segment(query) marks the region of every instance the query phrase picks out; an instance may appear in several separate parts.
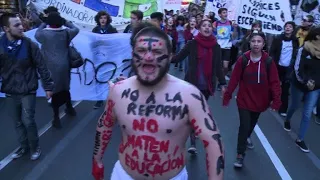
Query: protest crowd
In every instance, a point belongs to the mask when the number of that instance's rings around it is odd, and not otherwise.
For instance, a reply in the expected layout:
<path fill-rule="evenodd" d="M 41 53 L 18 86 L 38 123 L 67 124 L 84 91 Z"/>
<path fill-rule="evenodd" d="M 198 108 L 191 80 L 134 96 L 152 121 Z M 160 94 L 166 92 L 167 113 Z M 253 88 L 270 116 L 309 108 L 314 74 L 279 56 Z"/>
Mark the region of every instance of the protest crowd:
<path fill-rule="evenodd" d="M 92 29 L 92 33 L 100 34 L 131 33 L 130 42 L 132 49 L 124 50 L 132 52 L 131 64 L 132 68 L 130 75 L 122 74 L 114 80 L 109 82 L 109 93 L 105 100 L 96 101 L 93 109 L 106 108 L 97 123 L 96 136 L 92 164 L 92 175 L 97 180 L 103 179 L 104 175 L 103 155 L 111 138 L 113 128 L 117 123 L 121 128 L 123 138 L 119 148 L 119 160 L 115 165 L 111 176 L 111 180 L 142 179 L 189 179 L 183 159 L 185 151 L 195 156 L 199 153 L 196 145 L 199 139 L 203 142 L 206 152 L 208 180 L 223 179 L 225 166 L 223 140 L 207 103 L 208 99 L 216 93 L 221 91 L 222 105 L 228 107 L 232 98 L 236 97 L 240 123 L 237 140 L 237 152 L 234 156 L 234 167 L 241 169 L 243 167 L 247 149 L 253 149 L 254 145 L 251 136 L 261 113 L 270 109 L 278 113 L 283 119 L 283 130 L 291 131 L 290 120 L 303 102 L 300 128 L 295 143 L 305 154 L 310 151 L 304 138 L 312 121 L 320 125 L 320 38 L 320 27 L 314 24 L 315 20 L 312 15 L 303 16 L 301 26 L 292 21 L 285 21 L 282 33 L 277 35 L 263 32 L 263 21 L 256 20 L 251 23 L 251 29 L 242 28 L 234 21 L 228 19 L 228 8 L 219 8 L 218 13 L 210 12 L 206 14 L 201 10 L 153 12 L 146 20 L 142 10 L 131 10 L 130 23 L 122 31 L 112 25 L 112 17 L 107 11 L 99 11 L 94 18 L 97 26 Z M 62 17 L 56 7 L 49 6 L 40 15 L 34 14 L 25 19 L 26 14 L 3 13 L 0 20 L 3 33 L 0 40 L 0 76 L 2 80 L 1 93 L 5 94 L 7 112 L 14 121 L 20 147 L 12 156 L 14 160 L 30 153 L 30 160 L 37 160 L 41 155 L 38 130 L 35 118 L 36 94 L 38 87 L 43 88 L 53 112 L 52 128 L 63 129 L 59 115 L 63 104 L 67 115 L 76 116 L 77 112 L 72 105 L 72 96 L 70 92 L 71 70 L 82 66 L 84 62 L 80 52 L 68 45 L 81 31 L 74 23 Z M 150 153 L 150 160 L 169 163 L 168 168 L 155 165 L 152 172 L 144 173 L 149 165 L 143 157 L 145 153 Z M 35 38 L 41 47 L 23 35 L 25 31 L 36 29 Z M 185 75 L 183 80 L 169 74 L 170 66 Z M 133 168 L 131 163 L 141 163 L 143 168 Z M 185 144 L 189 137 L 191 146 L 185 149 Z M 40 78 L 42 87 L 38 82 Z"/>

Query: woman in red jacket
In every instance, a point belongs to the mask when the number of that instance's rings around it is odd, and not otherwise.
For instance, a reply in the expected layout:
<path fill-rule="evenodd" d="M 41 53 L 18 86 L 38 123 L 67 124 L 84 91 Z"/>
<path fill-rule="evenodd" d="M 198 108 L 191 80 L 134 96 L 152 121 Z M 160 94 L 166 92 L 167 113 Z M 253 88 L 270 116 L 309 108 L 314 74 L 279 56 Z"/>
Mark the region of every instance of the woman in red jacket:
<path fill-rule="evenodd" d="M 240 168 L 243 166 L 243 162 L 247 145 L 247 140 L 251 135 L 261 113 L 268 109 L 271 105 L 271 110 L 278 110 L 281 105 L 281 87 L 276 65 L 273 60 L 269 61 L 269 54 L 263 51 L 263 47 L 265 46 L 265 35 L 261 32 L 253 32 L 249 39 L 251 50 L 244 53 L 244 56 L 240 57 L 237 61 L 228 86 L 223 98 L 223 105 L 227 107 L 234 91 L 239 83 L 239 88 L 236 100 L 238 108 L 240 120 L 239 133 L 238 131 L 237 157 L 234 166 Z"/>

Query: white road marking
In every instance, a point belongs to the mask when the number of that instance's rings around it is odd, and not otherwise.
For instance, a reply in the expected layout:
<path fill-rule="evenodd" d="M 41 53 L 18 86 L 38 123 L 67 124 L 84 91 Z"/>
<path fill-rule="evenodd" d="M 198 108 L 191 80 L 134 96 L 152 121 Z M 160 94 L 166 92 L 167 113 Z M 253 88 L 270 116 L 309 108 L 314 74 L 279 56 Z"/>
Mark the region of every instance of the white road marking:
<path fill-rule="evenodd" d="M 13 153 L 14 155 L 14 152 L 18 150 L 19 147 L 18 147 L 13 151 L 6 157 L 2 160 L 0 162 L 0 171 L 8 165 L 13 159 L 11 157 Z M 40 137 L 52 127 L 52 121 L 48 122 L 44 127 L 40 129 L 38 133 L 39 133 L 39 137 Z M 76 101 L 73 105 L 73 107 L 75 107 L 81 103 L 83 101 Z M 67 114 L 65 112 L 61 112 L 59 117 L 62 118 Z"/>
<path fill-rule="evenodd" d="M 273 164 L 281 178 L 281 179 L 286 180 L 292 180 L 291 176 L 289 174 L 279 158 L 272 147 L 263 133 L 258 125 L 256 125 L 254 129 L 255 132 L 257 136 L 262 144 L 268 155 Z"/>

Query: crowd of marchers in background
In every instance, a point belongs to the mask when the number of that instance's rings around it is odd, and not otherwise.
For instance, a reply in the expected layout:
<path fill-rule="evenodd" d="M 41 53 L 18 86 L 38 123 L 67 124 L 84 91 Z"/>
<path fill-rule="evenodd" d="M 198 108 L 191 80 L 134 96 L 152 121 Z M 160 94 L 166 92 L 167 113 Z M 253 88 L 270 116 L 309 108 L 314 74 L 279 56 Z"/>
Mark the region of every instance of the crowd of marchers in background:
<path fill-rule="evenodd" d="M 271 108 L 279 113 L 284 119 L 284 130 L 291 131 L 290 119 L 303 101 L 303 107 L 300 128 L 296 143 L 303 152 L 310 152 L 304 138 L 313 115 L 319 116 L 320 112 L 319 96 L 320 92 L 320 60 L 320 29 L 314 25 L 314 17 L 310 15 L 304 17 L 299 27 L 293 21 L 285 22 L 283 34 L 278 35 L 264 34 L 261 21 L 256 21 L 252 23 L 251 29 L 244 29 L 238 26 L 235 22 L 228 19 L 228 12 L 227 8 L 220 8 L 217 15 L 211 11 L 207 16 L 195 9 L 185 13 L 169 11 L 165 13 L 157 12 L 152 13 L 148 21 L 164 31 L 171 38 L 174 67 L 185 74 L 185 80 L 196 86 L 208 100 L 216 90 L 223 92 L 223 104 L 227 106 L 234 90 L 239 85 L 237 100 L 240 118 L 240 123 L 237 148 L 238 154 L 236 159 L 235 166 L 242 167 L 246 148 L 254 148 L 253 143 L 250 137 L 261 112 L 265 111 L 270 105 L 269 90 L 273 97 Z M 37 21 L 29 22 L 24 18 L 20 21 L 12 20 L 17 14 L 4 13 L 1 17 L 1 27 L 5 34 L 0 38 L 1 48 L 0 75 L 2 79 L 2 91 L 10 101 L 9 112 L 15 122 L 21 146 L 11 157 L 18 158 L 31 149 L 31 160 L 37 160 L 41 153 L 37 127 L 35 121 L 35 109 L 38 71 L 43 82 L 43 86 L 50 101 L 54 116 L 52 122 L 53 128 L 62 128 L 58 111 L 62 105 L 66 105 L 65 113 L 71 116 L 75 116 L 76 112 L 71 103 L 70 84 L 70 67 L 68 51 L 68 44 L 79 33 L 79 29 L 71 22 L 63 18 L 55 7 L 47 7 L 41 15 L 29 14 Z M 112 18 L 106 11 L 99 11 L 95 17 L 96 27 L 92 28 L 92 33 L 105 34 L 118 33 L 117 29 L 112 26 Z M 143 12 L 136 10 L 131 12 L 130 23 L 123 32 L 128 33 L 135 31 L 135 26 L 143 21 Z M 23 32 L 33 28 L 38 28 L 34 37 L 41 45 L 41 49 L 29 39 L 23 36 Z M 191 133 L 191 146 L 187 151 L 192 154 L 197 154 L 196 143 L 196 135 Z M 32 61 L 11 66 L 9 62 L 11 58 L 26 59 L 31 57 Z M 26 75 L 16 73 L 11 75 L 13 68 L 26 71 Z M 104 101 L 97 101 L 93 108 L 98 109 L 104 105 Z M 21 105 L 27 107 L 28 111 L 21 111 Z M 314 118 L 315 123 L 320 124 L 319 118 Z M 258 102 L 259 96 L 267 97 Z M 254 76 L 257 82 L 252 82 L 251 76 Z M 264 87 L 269 91 L 264 95 Z M 277 88 L 278 81 L 282 88 Z M 21 113 L 25 114 L 22 121 Z M 4 57 L 2 52 L 9 55 Z M 37 68 L 32 68 L 34 63 Z"/>

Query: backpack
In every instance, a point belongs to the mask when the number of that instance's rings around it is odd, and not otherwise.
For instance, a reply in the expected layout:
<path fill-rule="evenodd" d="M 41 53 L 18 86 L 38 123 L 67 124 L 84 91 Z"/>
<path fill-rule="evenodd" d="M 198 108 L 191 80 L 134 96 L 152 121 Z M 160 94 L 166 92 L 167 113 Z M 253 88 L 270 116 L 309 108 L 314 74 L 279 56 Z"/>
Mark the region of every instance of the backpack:
<path fill-rule="evenodd" d="M 241 79 L 243 79 L 244 71 L 247 66 L 248 62 L 249 61 L 247 57 L 243 54 L 242 57 L 242 68 Z M 270 68 L 272 61 L 272 57 L 270 56 L 269 55 L 265 62 L 266 64 L 266 68 L 268 81 L 269 81 L 270 69 Z"/>

